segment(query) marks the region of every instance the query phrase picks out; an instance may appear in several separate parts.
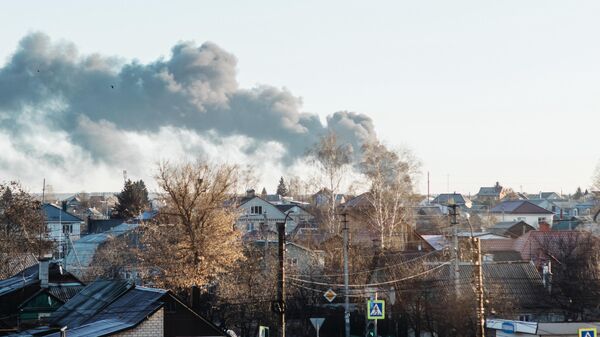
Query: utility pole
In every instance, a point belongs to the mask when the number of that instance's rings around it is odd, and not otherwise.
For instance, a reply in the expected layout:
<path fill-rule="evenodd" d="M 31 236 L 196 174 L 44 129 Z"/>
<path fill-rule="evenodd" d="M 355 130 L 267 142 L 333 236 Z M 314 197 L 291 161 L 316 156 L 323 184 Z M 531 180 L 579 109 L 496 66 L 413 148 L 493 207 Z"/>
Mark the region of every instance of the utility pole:
<path fill-rule="evenodd" d="M 455 292 L 458 297 L 460 290 L 460 272 L 459 261 L 458 230 L 458 222 L 457 217 L 458 215 L 457 210 L 458 206 L 455 202 L 453 198 L 449 198 L 448 202 L 448 206 L 450 219 L 450 223 L 452 227 L 453 231 L 453 239 L 452 256 L 454 268 L 454 278 Z"/>
<path fill-rule="evenodd" d="M 349 300 L 349 292 L 348 257 L 348 228 L 347 213 L 345 212 L 342 214 L 343 218 L 343 242 L 344 264 L 344 292 L 345 298 L 344 309 L 345 331 L 345 337 L 350 337 L 350 323 Z"/>
<path fill-rule="evenodd" d="M 278 337 L 285 337 L 285 311 L 286 307 L 285 300 L 285 232 L 285 225 L 287 218 L 287 214 L 284 222 L 277 222 L 278 238 L 278 249 L 279 263 L 278 278 L 277 299 L 277 303 L 275 307 L 276 310 L 279 315 L 279 322 Z"/>
<path fill-rule="evenodd" d="M 474 259 L 475 263 L 474 273 L 475 279 L 477 302 L 477 337 L 485 337 L 485 319 L 484 296 L 483 273 L 482 269 L 482 265 L 481 248 L 480 239 L 472 237 L 472 241 L 474 249 L 475 255 Z"/>

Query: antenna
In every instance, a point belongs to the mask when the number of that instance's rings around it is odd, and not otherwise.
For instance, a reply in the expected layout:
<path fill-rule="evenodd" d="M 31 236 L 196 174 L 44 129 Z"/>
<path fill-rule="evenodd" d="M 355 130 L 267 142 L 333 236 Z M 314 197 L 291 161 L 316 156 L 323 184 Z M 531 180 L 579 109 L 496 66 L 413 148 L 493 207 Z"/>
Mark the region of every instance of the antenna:
<path fill-rule="evenodd" d="M 45 203 L 45 189 L 46 187 L 45 183 L 45 179 L 44 177 L 43 182 L 42 198 L 42 204 Z"/>
<path fill-rule="evenodd" d="M 428 170 L 427 175 L 427 204 L 429 204 L 430 196 L 430 174 Z"/>

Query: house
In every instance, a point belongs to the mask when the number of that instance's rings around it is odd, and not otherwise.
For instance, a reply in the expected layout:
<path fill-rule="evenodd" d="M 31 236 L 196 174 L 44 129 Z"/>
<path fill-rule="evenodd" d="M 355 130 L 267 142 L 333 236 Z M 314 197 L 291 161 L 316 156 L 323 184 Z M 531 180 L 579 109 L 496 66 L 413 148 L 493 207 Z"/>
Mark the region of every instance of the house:
<path fill-rule="evenodd" d="M 295 228 L 297 224 L 293 216 L 287 217 L 287 214 L 271 203 L 254 194 L 254 190 L 249 190 L 244 198 L 241 199 L 238 208 L 240 215 L 236 222 L 236 227 L 243 233 L 254 231 L 266 230 L 262 226 L 266 226 L 267 230 L 277 231 L 277 223 L 285 223 L 286 234 L 292 232 Z M 304 213 L 298 210 L 295 216 L 299 219 Z M 293 211 L 292 207 L 287 211 Z"/>
<path fill-rule="evenodd" d="M 519 221 L 513 221 L 499 222 L 493 225 L 489 230 L 492 233 L 498 235 L 512 238 L 516 238 L 522 235 L 531 230 L 535 230 L 534 227 L 521 220 Z"/>
<path fill-rule="evenodd" d="M 482 264 L 484 288 L 486 292 L 486 297 L 491 301 L 490 306 L 501 306 L 509 301 L 514 313 L 511 318 L 529 321 L 542 321 L 549 322 L 562 320 L 562 313 L 554 307 L 548 295 L 548 290 L 545 286 L 542 278 L 533 263 L 523 261 L 517 262 L 511 261 L 509 262 L 491 262 Z M 460 294 L 475 294 L 472 284 L 474 264 L 460 264 L 459 269 Z M 433 281 L 432 288 L 445 286 L 453 290 L 452 276 L 454 271 L 450 264 L 447 268 L 443 268 L 429 276 Z"/>
<path fill-rule="evenodd" d="M 85 235 L 79 240 L 75 241 L 64 260 L 66 269 L 76 275 L 77 277 L 84 278 L 91 267 L 95 255 L 99 248 L 112 238 L 128 235 L 137 235 L 134 230 L 140 225 L 136 223 L 121 223 L 121 224 L 110 229 L 110 230 L 99 233 Z"/>
<path fill-rule="evenodd" d="M 513 201 L 503 201 L 491 209 L 490 212 L 502 222 L 511 221 L 523 221 L 529 225 L 537 229 L 540 222 L 544 221 L 551 225 L 553 220 L 553 212 L 543 208 L 527 200 L 517 200 Z"/>
<path fill-rule="evenodd" d="M 471 208 L 472 204 L 471 200 L 461 194 L 457 193 L 452 193 L 450 194 L 440 194 L 433 199 L 432 203 L 441 205 L 446 206 L 450 205 L 452 203 L 461 207 L 462 208 Z"/>
<path fill-rule="evenodd" d="M 500 182 L 496 182 L 495 186 L 489 187 L 480 187 L 479 191 L 476 196 L 478 202 L 489 205 L 492 205 L 506 196 L 507 190 L 498 183 Z"/>
<path fill-rule="evenodd" d="M 154 336 L 158 337 L 177 336 L 228 336 L 223 330 L 188 307 L 171 292 L 167 290 L 136 286 L 129 282 L 121 280 L 115 281 L 98 280 L 88 285 L 51 315 L 49 319 L 50 324 L 45 330 L 37 329 L 35 336 L 61 337 L 59 329 L 64 327 L 66 336 L 73 337 L 129 336 Z M 34 336 L 34 330 L 28 335 L 26 330 L 21 336 Z"/>
<path fill-rule="evenodd" d="M 434 235 L 438 234 L 442 234 L 443 229 L 447 227 L 449 223 L 448 214 L 447 212 L 444 213 L 444 207 L 440 205 L 424 205 L 418 207 L 415 216 L 415 225 L 416 231 L 420 234 Z"/>
<path fill-rule="evenodd" d="M 592 235 L 588 232 L 572 230 L 563 230 L 555 231 L 550 229 L 550 225 L 546 223 L 541 223 L 540 230 L 531 230 L 520 236 L 514 239 L 492 240 L 482 240 L 481 243 L 482 252 L 492 260 L 496 260 L 494 256 L 500 253 L 506 257 L 506 252 L 510 252 L 514 256 L 513 252 L 519 253 L 519 260 L 532 262 L 538 270 L 543 271 L 543 267 L 565 252 L 561 252 L 566 249 L 573 249 L 579 245 Z"/>
<path fill-rule="evenodd" d="M 71 242 L 78 240 L 81 234 L 81 229 L 85 222 L 80 218 L 67 212 L 56 205 L 46 203 L 41 206 L 44 213 L 44 220 L 49 232 L 48 235 L 49 239 L 55 242 L 57 247 L 56 253 L 61 256 L 65 254 L 67 246 L 71 244 Z"/>
<path fill-rule="evenodd" d="M 561 195 L 557 194 L 559 193 L 551 192 L 541 192 L 541 191 L 537 194 L 530 194 L 528 195 L 528 199 L 534 199 L 553 200 L 558 200 L 562 199 Z"/>
<path fill-rule="evenodd" d="M 0 281 L 0 331 L 17 330 L 31 327 L 45 323 L 48 316 L 77 293 L 85 286 L 74 276 L 66 271 L 57 263 L 44 259 L 37 264 L 23 270 L 10 278 Z"/>
<path fill-rule="evenodd" d="M 328 206 L 331 202 L 332 193 L 328 188 L 323 188 L 316 193 L 311 196 L 312 204 L 318 207 Z M 336 206 L 342 204 L 346 202 L 346 198 L 344 194 L 335 194 L 334 198 Z"/>
<path fill-rule="evenodd" d="M 324 251 L 314 250 L 294 242 L 290 242 L 286 241 L 285 248 L 287 270 L 294 274 L 310 274 L 322 271 L 325 261 Z M 276 259 L 278 252 L 278 240 L 276 239 L 262 240 L 254 240 L 253 244 L 260 249 L 265 249 L 265 252 Z"/>

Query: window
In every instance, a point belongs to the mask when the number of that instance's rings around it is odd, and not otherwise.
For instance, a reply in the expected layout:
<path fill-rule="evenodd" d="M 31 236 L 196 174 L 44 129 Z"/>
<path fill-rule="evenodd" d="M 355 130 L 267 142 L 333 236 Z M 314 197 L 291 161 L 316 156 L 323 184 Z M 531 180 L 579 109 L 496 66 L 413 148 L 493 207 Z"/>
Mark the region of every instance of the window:
<path fill-rule="evenodd" d="M 73 232 L 73 225 L 71 224 L 63 224 L 62 226 L 62 230 L 64 234 L 72 234 Z"/>
<path fill-rule="evenodd" d="M 523 321 L 527 322 L 531 321 L 531 315 L 527 314 L 522 314 L 524 315 L 519 315 L 519 321 Z"/>
<path fill-rule="evenodd" d="M 248 232 L 253 231 L 254 229 L 254 224 L 252 223 L 247 223 L 247 224 L 246 228 Z"/>
<path fill-rule="evenodd" d="M 251 214 L 262 214 L 262 206 L 251 206 Z"/>
<path fill-rule="evenodd" d="M 297 266 L 298 262 L 297 258 L 289 258 L 287 259 L 288 265 L 294 266 Z"/>
<path fill-rule="evenodd" d="M 538 217 L 538 223 L 542 222 L 546 222 L 546 217 Z"/>

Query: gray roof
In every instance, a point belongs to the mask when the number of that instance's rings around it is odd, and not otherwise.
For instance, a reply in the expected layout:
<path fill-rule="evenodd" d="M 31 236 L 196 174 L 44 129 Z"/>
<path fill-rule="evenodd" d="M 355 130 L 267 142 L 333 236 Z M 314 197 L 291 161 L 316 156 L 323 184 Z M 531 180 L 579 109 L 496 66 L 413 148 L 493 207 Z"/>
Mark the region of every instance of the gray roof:
<path fill-rule="evenodd" d="M 73 249 L 70 250 L 66 258 L 66 265 L 72 267 L 68 269 L 76 269 L 80 267 L 84 268 L 89 266 L 91 263 L 98 247 L 112 237 L 117 237 L 125 234 L 133 230 L 140 225 L 136 223 L 123 223 L 103 233 L 90 234 L 82 237 L 78 240 L 73 242 Z"/>
<path fill-rule="evenodd" d="M 478 193 L 478 196 L 499 196 L 500 192 L 500 190 L 495 187 L 480 187 L 480 189 Z"/>
<path fill-rule="evenodd" d="M 517 200 L 513 201 L 505 201 L 497 205 L 489 211 L 495 213 L 523 214 L 553 214 L 552 212 L 537 205 L 529 201 L 525 200 Z"/>
<path fill-rule="evenodd" d="M 68 326 L 67 336 L 72 337 L 97 337 L 109 335 L 135 327 L 153 314 L 164 305 L 168 299 L 176 301 L 185 306 L 166 290 L 136 286 L 124 280 L 97 281 L 89 285 L 78 294 L 52 314 L 50 321 L 54 326 Z M 204 330 L 212 336 L 226 336 L 218 327 L 186 307 L 186 308 L 197 317 L 196 324 L 202 324 Z M 61 333 L 55 333 L 48 336 L 59 337 Z"/>
<path fill-rule="evenodd" d="M 105 308 L 117 298 L 128 290 L 133 287 L 133 283 L 123 280 L 117 281 L 97 281 L 92 283 L 87 286 L 51 315 L 51 322 L 59 326 L 77 327 L 86 323 L 95 315 Z"/>
<path fill-rule="evenodd" d="M 42 205 L 42 209 L 44 212 L 46 222 L 57 222 L 72 223 L 83 222 L 83 220 L 69 213 L 62 210 L 61 208 L 51 204 L 46 203 Z"/>
<path fill-rule="evenodd" d="M 450 199 L 452 198 L 457 205 L 465 205 L 468 201 L 462 194 L 454 193 L 450 194 L 440 194 L 431 202 L 443 205 L 448 205 Z"/>
<path fill-rule="evenodd" d="M 39 282 L 38 275 L 38 267 L 39 266 L 35 265 L 24 270 L 20 273 L 10 278 L 4 280 L 0 280 L 0 296 L 4 295 L 23 288 L 27 286 L 35 284 Z"/>
<path fill-rule="evenodd" d="M 541 277 L 533 264 L 529 262 L 496 262 L 492 263 L 483 263 L 484 285 L 488 296 L 492 297 L 497 301 L 507 300 L 514 303 L 521 308 L 537 308 L 544 307 L 546 296 Z M 473 273 L 473 265 L 459 265 L 462 293 L 473 293 L 472 281 Z M 449 264 L 448 268 L 442 268 L 435 274 L 428 277 L 434 277 L 432 288 L 436 287 L 436 283 L 442 283 L 437 285 L 452 288 L 453 284 L 451 276 L 453 266 Z"/>
<path fill-rule="evenodd" d="M 513 226 L 517 224 L 522 221 L 507 221 L 505 222 L 499 222 L 495 224 L 490 228 L 492 229 L 508 229 Z"/>

